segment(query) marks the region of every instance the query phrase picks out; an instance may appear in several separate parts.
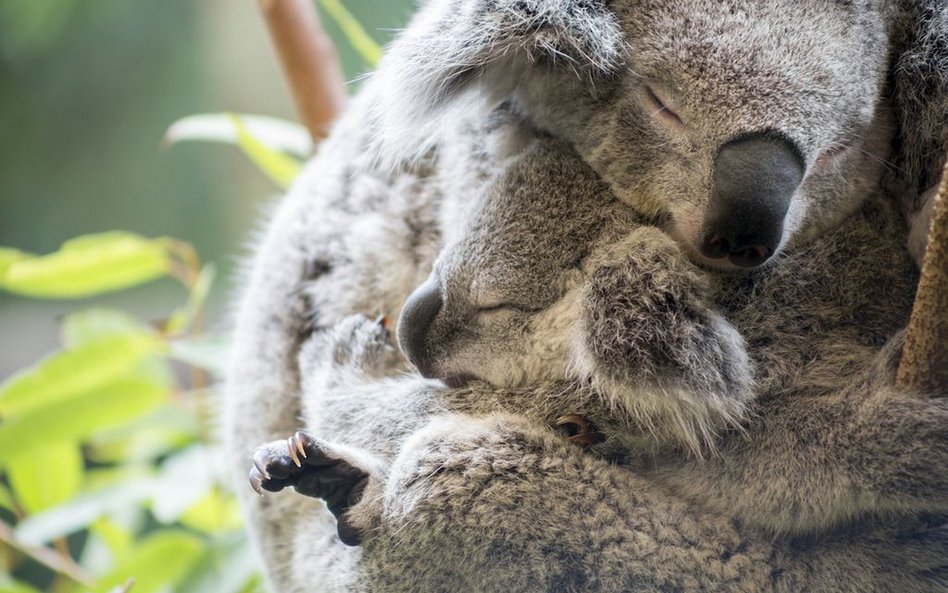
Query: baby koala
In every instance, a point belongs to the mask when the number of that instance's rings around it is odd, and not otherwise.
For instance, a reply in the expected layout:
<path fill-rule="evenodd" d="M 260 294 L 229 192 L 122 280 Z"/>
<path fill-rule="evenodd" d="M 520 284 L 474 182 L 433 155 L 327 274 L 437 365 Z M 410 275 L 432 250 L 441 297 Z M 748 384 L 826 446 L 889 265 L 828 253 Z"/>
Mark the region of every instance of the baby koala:
<path fill-rule="evenodd" d="M 381 324 L 354 317 L 304 346 L 301 355 L 306 430 L 327 440 L 303 434 L 259 448 L 250 479 L 255 488 L 276 491 L 292 484 L 300 493 L 325 499 L 338 519 L 342 541 L 358 543 L 369 528 L 389 464 L 409 436 L 433 417 L 446 414 L 515 413 L 554 425 L 562 416 L 577 415 L 589 420 L 606 440 L 588 449 L 650 476 L 702 508 L 775 533 L 818 533 L 865 514 L 948 512 L 948 394 L 906 394 L 892 385 L 914 279 L 895 208 L 873 199 L 838 230 L 751 273 L 733 276 L 708 273 L 690 263 L 654 220 L 645 220 L 615 201 L 606 186 L 565 145 L 541 137 L 524 150 L 470 212 L 465 232 L 442 252 L 428 281 L 409 298 L 401 313 L 398 335 L 402 348 L 424 376 L 389 378 L 395 353 Z M 877 286 L 885 286 L 887 299 L 878 299 Z M 346 447 L 356 433 L 360 449 Z M 875 270 L 867 283 L 866 265 Z"/>
<path fill-rule="evenodd" d="M 614 198 L 607 185 L 563 144 L 551 139 L 540 139 L 531 144 L 470 214 L 461 238 L 443 249 L 428 280 L 406 300 L 398 325 L 399 346 L 423 376 L 457 387 L 475 379 L 497 386 L 516 388 L 565 379 L 589 386 L 616 415 L 631 424 L 650 427 L 651 437 L 701 455 L 713 446 L 714 436 L 724 428 L 736 427 L 744 417 L 753 390 L 751 367 L 740 335 L 714 308 L 709 279 L 684 257 L 675 242 L 660 229 Z"/>

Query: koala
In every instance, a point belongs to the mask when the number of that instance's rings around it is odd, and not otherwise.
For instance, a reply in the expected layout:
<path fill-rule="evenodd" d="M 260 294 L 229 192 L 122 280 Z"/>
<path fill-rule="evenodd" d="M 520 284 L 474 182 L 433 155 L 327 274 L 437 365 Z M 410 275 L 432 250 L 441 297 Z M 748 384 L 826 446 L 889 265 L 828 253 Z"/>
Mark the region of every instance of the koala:
<path fill-rule="evenodd" d="M 755 381 L 757 418 L 767 423 L 765 403 L 795 390 L 814 398 L 837 392 L 839 371 L 882 351 L 894 324 L 866 326 L 864 358 L 829 347 L 813 350 L 801 327 L 831 325 L 860 335 L 860 309 L 793 310 L 775 297 L 758 312 L 752 303 L 784 277 L 789 302 L 804 303 L 810 289 L 835 290 L 837 297 L 892 289 L 874 278 L 892 262 L 882 258 L 871 271 L 849 269 L 850 247 L 875 241 L 859 232 L 847 240 L 816 242 L 862 211 L 881 183 L 910 216 L 919 212 L 919 195 L 939 177 L 932 163 L 945 156 L 937 119 L 946 112 L 944 52 L 948 15 L 937 0 L 766 1 L 429 0 L 392 48 L 269 221 L 249 263 L 237 312 L 223 421 L 235 474 L 245 484 L 247 463 L 255 446 L 289 436 L 302 425 L 299 348 L 350 314 L 383 312 L 397 318 L 407 296 L 427 279 L 439 249 L 458 240 L 471 205 L 507 162 L 473 137 L 503 101 L 531 128 L 567 144 L 629 209 L 660 224 L 693 263 L 713 268 L 734 310 L 718 306 L 754 352 Z M 860 520 L 852 528 L 802 543 L 758 534 L 701 509 L 654 476 L 579 452 L 524 415 L 427 419 L 405 398 L 356 398 L 362 429 L 350 431 L 348 446 L 363 453 L 380 440 L 394 457 L 382 495 L 383 519 L 361 549 L 341 547 L 332 518 L 313 497 L 241 497 L 249 527 L 273 589 L 302 592 L 321 582 L 327 589 L 440 590 L 478 583 L 479 590 L 701 590 L 745 590 L 916 591 L 943 590 L 945 534 L 907 518 Z M 842 274 L 830 286 L 791 283 L 801 267 L 783 267 L 787 255 L 811 248 Z M 785 443 L 810 444 L 815 457 L 827 450 L 810 417 L 780 432 Z M 764 155 L 753 166 L 768 172 L 758 200 L 749 200 L 750 172 L 736 164 L 748 153 Z M 373 412 L 400 405 L 404 440 L 370 438 L 393 418 Z M 473 384 L 453 390 L 427 379 L 446 398 L 470 401 Z M 385 376 L 398 379 L 410 367 L 395 356 Z M 779 347 L 771 357 L 766 337 L 781 329 Z M 479 496 L 486 484 L 496 496 L 510 489 L 518 499 Z M 873 399 L 854 382 L 849 400 Z M 338 444 L 346 440 L 328 428 L 318 436 Z M 783 447 L 778 433 L 761 454 Z M 476 481 L 465 480 L 464 467 L 475 468 Z M 590 517 L 605 530 L 585 529 Z M 756 578 L 736 567 L 755 566 Z"/>
<path fill-rule="evenodd" d="M 893 386 L 894 369 L 913 288 L 912 263 L 899 245 L 902 235 L 895 210 L 872 202 L 859 214 L 799 252 L 787 252 L 781 265 L 740 281 L 760 285 L 753 300 L 720 278 L 720 303 L 713 303 L 712 278 L 687 262 L 672 238 L 630 216 L 628 208 L 614 200 L 592 171 L 558 141 L 544 138 L 527 148 L 489 188 L 480 207 L 471 211 L 463 239 L 443 249 L 428 280 L 406 300 L 398 327 L 401 346 L 424 376 L 458 388 L 471 380 L 507 390 L 561 382 L 556 397 L 534 394 L 536 401 L 476 386 L 467 391 L 470 402 L 453 394 L 438 404 L 403 403 L 395 409 L 423 409 L 475 415 L 503 411 L 551 422 L 579 411 L 606 429 L 607 443 L 593 449 L 675 488 L 679 495 L 759 528 L 784 533 L 818 533 L 866 514 L 948 511 L 948 391 L 933 399 L 900 393 Z M 383 372 L 349 375 L 314 362 L 304 346 L 301 362 L 305 426 L 329 430 L 325 418 L 338 422 L 340 410 L 363 406 Z M 878 306 L 874 289 L 840 295 L 833 282 L 860 278 L 885 260 L 887 273 L 877 272 L 872 279 L 889 287 L 888 301 Z M 682 464 L 681 450 L 695 452 L 696 442 L 715 448 L 715 426 L 736 429 L 711 459 Z M 780 327 L 762 323 L 761 312 L 795 307 L 792 296 L 800 295 L 812 309 L 798 320 L 782 319 Z M 756 394 L 761 402 L 752 419 L 743 414 L 754 387 L 748 360 L 756 357 L 769 365 Z M 808 362 L 793 347 L 782 347 L 785 332 L 809 343 Z M 812 444 L 788 437 L 805 427 L 820 438 L 819 456 Z M 863 246 L 849 248 L 846 273 L 831 263 L 844 244 Z M 265 460 L 258 461 L 254 482 L 268 485 Z M 419 399 L 437 398 L 438 390 L 419 388 Z M 713 310 L 717 306 L 729 312 L 737 328 Z M 746 348 L 740 331 L 755 338 Z M 912 449 L 908 458 L 891 454 Z M 821 318 L 824 310 L 839 319 Z M 384 389 L 411 390 L 386 384 Z M 358 431 L 358 421 L 345 431 Z"/>

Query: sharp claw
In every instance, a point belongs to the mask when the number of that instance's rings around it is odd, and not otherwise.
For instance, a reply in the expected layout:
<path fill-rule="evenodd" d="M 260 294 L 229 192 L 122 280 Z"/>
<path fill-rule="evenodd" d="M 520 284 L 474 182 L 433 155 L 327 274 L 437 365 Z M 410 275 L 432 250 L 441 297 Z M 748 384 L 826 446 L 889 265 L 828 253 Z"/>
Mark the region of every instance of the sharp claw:
<path fill-rule="evenodd" d="M 262 477 L 259 475 L 254 475 L 252 472 L 249 479 L 251 488 L 260 496 L 263 497 L 264 493 L 262 487 Z"/>
<path fill-rule="evenodd" d="M 253 457 L 253 463 L 258 472 L 262 475 L 264 479 L 270 479 L 271 477 L 267 471 L 265 462 L 261 459 L 255 454 Z"/>
<path fill-rule="evenodd" d="M 295 440 L 297 448 L 299 452 L 303 459 L 307 459 L 307 455 L 303 443 L 303 433 L 298 432 L 295 436 Z"/>
<path fill-rule="evenodd" d="M 287 439 L 287 443 L 289 455 L 291 459 L 298 469 L 302 466 L 298 453 L 298 442 L 295 436 Z"/>

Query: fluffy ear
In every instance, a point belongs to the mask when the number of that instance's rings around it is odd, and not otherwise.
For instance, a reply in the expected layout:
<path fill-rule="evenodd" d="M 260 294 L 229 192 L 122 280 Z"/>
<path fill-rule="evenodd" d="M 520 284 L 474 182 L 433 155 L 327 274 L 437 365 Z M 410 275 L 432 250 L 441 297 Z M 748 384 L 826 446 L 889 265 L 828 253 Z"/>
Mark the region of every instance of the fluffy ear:
<path fill-rule="evenodd" d="M 898 129 L 892 160 L 894 167 L 889 171 L 886 185 L 900 200 L 908 219 L 926 208 L 923 197 L 930 188 L 938 183 L 948 152 L 948 4 L 943 0 L 901 0 L 894 38 L 893 70 L 891 80 L 893 101 Z"/>
<path fill-rule="evenodd" d="M 417 145 L 418 138 L 431 137 L 433 123 L 438 117 L 437 111 L 448 106 L 475 85 L 491 100 L 500 100 L 514 91 L 518 84 L 537 67 L 561 67 L 569 74 L 592 79 L 615 71 L 623 62 L 624 46 L 622 33 L 605 0 L 430 0 L 391 47 L 370 84 L 376 84 L 373 117 L 385 150 L 417 144 L 411 150 L 417 154 L 425 149 L 424 143 Z"/>

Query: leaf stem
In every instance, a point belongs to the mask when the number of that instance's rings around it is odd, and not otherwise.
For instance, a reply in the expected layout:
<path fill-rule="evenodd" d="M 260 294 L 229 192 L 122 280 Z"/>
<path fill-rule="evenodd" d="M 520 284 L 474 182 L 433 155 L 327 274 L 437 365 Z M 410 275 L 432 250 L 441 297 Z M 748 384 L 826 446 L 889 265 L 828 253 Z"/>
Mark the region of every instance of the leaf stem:
<path fill-rule="evenodd" d="M 58 575 L 62 575 L 85 587 L 91 587 L 94 581 L 93 577 L 67 554 L 60 553 L 45 547 L 28 545 L 18 541 L 11 526 L 0 520 L 0 541 L 47 567 Z"/>

